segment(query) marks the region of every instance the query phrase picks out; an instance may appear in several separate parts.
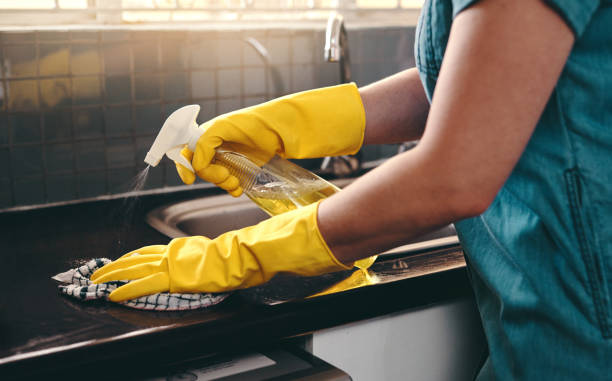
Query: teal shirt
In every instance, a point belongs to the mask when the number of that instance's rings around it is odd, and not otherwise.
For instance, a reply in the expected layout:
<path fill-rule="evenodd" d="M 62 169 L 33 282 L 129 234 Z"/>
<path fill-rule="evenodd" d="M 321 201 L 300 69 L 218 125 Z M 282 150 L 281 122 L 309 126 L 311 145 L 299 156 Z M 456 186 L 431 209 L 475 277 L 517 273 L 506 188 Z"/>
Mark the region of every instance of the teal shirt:
<path fill-rule="evenodd" d="M 612 380 L 612 4 L 612 0 L 551 0 L 545 2 L 561 16 L 574 32 L 576 40 L 566 65 L 529 142 L 517 165 L 489 208 L 481 216 L 456 222 L 489 346 L 489 356 L 479 375 L 479 379 L 526 380 Z M 432 99 L 453 18 L 461 11 L 473 4 L 474 0 L 428 0 L 424 4 L 417 29 L 415 48 L 416 63 L 428 97 Z"/>

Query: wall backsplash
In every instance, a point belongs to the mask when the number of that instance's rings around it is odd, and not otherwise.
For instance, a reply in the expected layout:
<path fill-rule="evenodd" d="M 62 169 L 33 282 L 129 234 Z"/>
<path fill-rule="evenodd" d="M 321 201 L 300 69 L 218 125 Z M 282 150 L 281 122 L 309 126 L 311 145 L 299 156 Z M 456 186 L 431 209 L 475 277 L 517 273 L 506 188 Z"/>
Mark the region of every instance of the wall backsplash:
<path fill-rule="evenodd" d="M 276 29 L 272 30 L 212 31 L 89 29 L 77 30 L 0 31 L 0 210 L 17 206 L 41 204 L 127 192 L 134 176 L 144 167 L 143 158 L 167 115 L 184 104 L 201 104 L 199 123 L 220 114 L 262 102 L 279 95 L 339 83 L 339 64 L 323 62 L 324 30 Z M 413 54 L 414 28 L 395 27 L 348 30 L 353 79 L 358 85 L 364 85 L 414 65 Z M 165 160 L 149 173 L 145 189 L 182 185 L 171 161 Z M 372 160 L 395 153 L 395 147 L 375 146 L 364 149 L 364 160 Z M 253 38 L 269 51 L 269 65 L 250 43 Z"/>

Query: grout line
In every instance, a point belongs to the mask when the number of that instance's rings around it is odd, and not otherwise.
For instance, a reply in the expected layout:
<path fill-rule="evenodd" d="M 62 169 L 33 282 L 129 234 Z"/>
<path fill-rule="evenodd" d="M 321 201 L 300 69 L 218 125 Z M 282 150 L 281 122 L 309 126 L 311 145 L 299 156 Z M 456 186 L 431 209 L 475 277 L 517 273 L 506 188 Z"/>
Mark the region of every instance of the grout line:
<path fill-rule="evenodd" d="M 36 80 L 38 103 L 38 116 L 40 139 L 40 151 L 42 168 L 42 183 L 43 199 L 45 202 L 49 202 L 48 189 L 48 174 L 47 174 L 45 134 L 43 123 L 43 114 L 41 110 L 42 108 L 43 100 L 41 86 L 41 79 Z M 40 77 L 40 65 L 41 61 L 40 52 L 40 39 L 39 32 L 35 32 L 35 49 L 36 71 L 37 77 Z"/>
<path fill-rule="evenodd" d="M 108 103 L 106 87 L 106 71 L 104 59 L 104 53 L 101 47 L 101 40 L 102 38 L 101 31 L 97 31 L 97 37 L 96 50 L 98 54 L 99 72 L 98 77 L 101 94 L 100 94 L 103 101 L 101 107 L 102 112 L 103 134 L 104 161 L 105 169 L 105 193 L 110 194 L 111 192 L 109 166 L 109 153 L 108 155 L 109 148 L 108 146 L 109 142 L 106 117 L 108 109 Z"/>
<path fill-rule="evenodd" d="M 166 74 L 157 74 L 157 82 L 159 89 L 159 101 L 158 112 L 159 112 L 161 125 L 156 126 L 155 133 L 156 135 L 161 127 L 162 127 L 165 120 L 165 109 L 164 104 L 166 103 L 165 94 L 165 90 L 164 85 L 167 74 L 167 70 L 163 69 L 165 64 L 163 58 L 163 41 L 160 33 L 158 31 L 156 40 L 157 42 L 157 64 L 158 68 L 161 72 Z M 162 164 L 161 168 L 162 184 L 165 184 L 167 175 L 166 166 Z"/>
<path fill-rule="evenodd" d="M 133 154 L 133 167 L 132 176 L 135 176 L 137 173 L 136 155 L 137 149 L 136 126 L 136 115 L 135 92 L 135 61 L 133 33 L 129 33 L 129 63 L 130 91 L 130 104 L 129 104 L 131 113 L 130 117 L 131 121 L 130 126 L 130 130 L 132 142 Z"/>

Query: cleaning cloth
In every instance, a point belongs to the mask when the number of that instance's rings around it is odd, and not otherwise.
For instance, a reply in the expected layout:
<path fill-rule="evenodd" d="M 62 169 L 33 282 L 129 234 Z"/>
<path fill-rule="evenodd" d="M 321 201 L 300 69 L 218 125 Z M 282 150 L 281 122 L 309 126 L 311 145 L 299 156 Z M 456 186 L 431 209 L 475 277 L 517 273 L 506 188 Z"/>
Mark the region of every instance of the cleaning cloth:
<path fill-rule="evenodd" d="M 108 295 L 117 288 L 127 283 L 126 281 L 116 281 L 100 284 L 95 284 L 90 281 L 90 276 L 98 269 L 111 262 L 111 260 L 106 258 L 97 258 L 89 261 L 81 266 L 56 275 L 51 278 L 62 283 L 59 287 L 60 292 L 64 294 L 82 301 L 95 300 L 108 300 Z M 164 311 L 190 310 L 212 306 L 222 301 L 229 296 L 229 293 L 175 293 L 163 292 L 124 301 L 119 303 L 126 306 L 138 309 Z"/>

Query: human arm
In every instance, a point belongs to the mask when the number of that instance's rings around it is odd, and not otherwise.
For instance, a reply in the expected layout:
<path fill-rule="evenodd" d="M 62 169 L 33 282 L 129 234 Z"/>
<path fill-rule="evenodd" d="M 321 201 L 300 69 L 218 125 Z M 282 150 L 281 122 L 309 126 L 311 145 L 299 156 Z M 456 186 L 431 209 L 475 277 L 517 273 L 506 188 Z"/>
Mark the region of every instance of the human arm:
<path fill-rule="evenodd" d="M 539 0 L 506 1 L 482 1 L 460 13 L 454 20 L 423 137 L 416 148 L 393 158 L 356 181 L 341 192 L 322 202 L 319 209 L 319 228 L 330 249 L 340 261 L 348 263 L 404 243 L 421 234 L 454 221 L 480 214 L 488 207 L 520 158 L 561 72 L 574 40 L 571 30 L 558 15 Z"/>
<path fill-rule="evenodd" d="M 364 106 L 366 118 L 364 144 L 390 144 L 420 139 L 424 129 L 429 109 L 429 104 L 418 73 L 417 68 L 411 68 L 361 88 L 360 95 Z"/>

